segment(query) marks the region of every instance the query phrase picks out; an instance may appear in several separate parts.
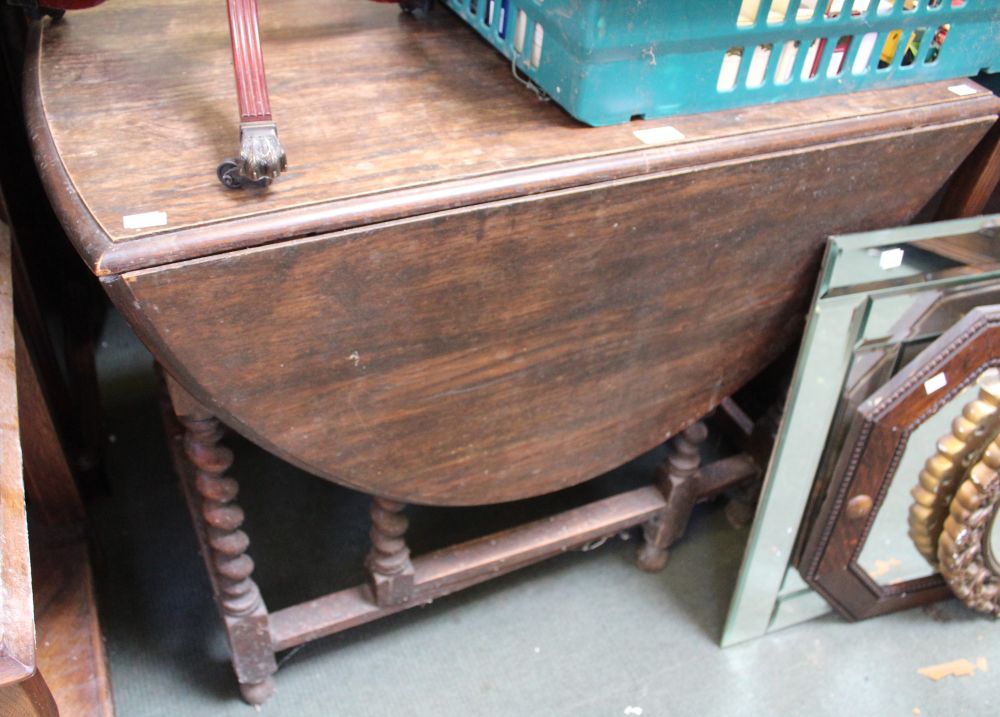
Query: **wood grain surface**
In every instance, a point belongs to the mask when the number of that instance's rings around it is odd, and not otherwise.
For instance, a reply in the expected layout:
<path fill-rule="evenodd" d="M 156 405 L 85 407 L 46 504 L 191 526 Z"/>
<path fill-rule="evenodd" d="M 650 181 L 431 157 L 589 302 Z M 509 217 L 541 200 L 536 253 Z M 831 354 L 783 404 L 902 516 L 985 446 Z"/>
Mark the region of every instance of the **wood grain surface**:
<path fill-rule="evenodd" d="M 20 440 L 15 353 L 15 327 L 13 307 L 11 264 L 11 238 L 8 226 L 0 220 L 0 499 L 0 714 L 11 717 L 57 717 L 57 708 L 45 680 L 37 670 L 34 611 Z"/>
<path fill-rule="evenodd" d="M 993 121 L 991 117 L 924 130 L 828 145 L 774 156 L 535 196 L 129 273 L 108 285 L 114 298 L 169 371 L 230 423 L 262 445 L 321 476 L 400 501 L 456 505 L 507 500 L 548 492 L 592 477 L 644 452 L 706 413 L 772 360 L 798 333 L 825 238 L 832 233 L 904 223 L 922 206 Z M 898 190 L 898 169 L 915 156 L 928 161 L 903 192 Z"/>
<path fill-rule="evenodd" d="M 15 367 L 15 346 L 12 292 L 10 231 L 7 225 L 0 220 L 0 482 L 0 688 L 24 680 L 35 672 L 35 640 L 30 567 L 18 415 Z"/>
<path fill-rule="evenodd" d="M 78 491 L 76 480 L 61 441 L 47 397 L 32 355 L 18 325 L 15 329 L 15 353 L 17 373 L 18 408 L 22 433 L 29 438 L 22 443 L 25 485 L 33 506 L 33 514 L 49 525 L 63 525 L 78 524 L 84 521 L 84 506 Z"/>
<path fill-rule="evenodd" d="M 29 55 L 25 87 L 31 132 L 42 173 L 62 220 L 90 267 L 103 274 L 479 202 L 645 174 L 702 161 L 811 145 L 814 135 L 856 137 L 877 128 L 919 127 L 941 120 L 949 107 L 953 117 L 996 112 L 997 98 L 970 82 L 977 94 L 961 98 L 948 90 L 949 82 L 603 128 L 585 128 L 552 103 L 543 103 L 511 77 L 509 63 L 443 7 L 423 19 L 401 14 L 395 6 L 348 0 L 315 3 L 299 0 L 261 6 L 262 37 L 274 114 L 290 161 L 288 172 L 267 192 L 227 192 L 215 178 L 216 163 L 237 150 L 238 124 L 224 2 L 129 0 L 70 15 L 48 27 Z M 674 126 L 685 138 L 667 146 L 647 147 L 633 135 L 635 129 Z M 166 227 L 125 231 L 123 216 L 154 211 L 166 212 Z"/>
<path fill-rule="evenodd" d="M 51 693 L 44 678 L 40 672 L 36 672 L 21 681 L 13 684 L 0 687 L 0 713 L 7 717 L 58 717 L 59 714 Z"/>
<path fill-rule="evenodd" d="M 57 539 L 55 531 L 39 526 L 37 534 L 33 525 L 32 572 L 35 591 L 38 643 L 37 659 L 39 670 L 44 674 L 62 717 L 113 717 L 114 709 L 103 641 L 99 622 L 88 547 L 84 539 L 73 540 Z"/>

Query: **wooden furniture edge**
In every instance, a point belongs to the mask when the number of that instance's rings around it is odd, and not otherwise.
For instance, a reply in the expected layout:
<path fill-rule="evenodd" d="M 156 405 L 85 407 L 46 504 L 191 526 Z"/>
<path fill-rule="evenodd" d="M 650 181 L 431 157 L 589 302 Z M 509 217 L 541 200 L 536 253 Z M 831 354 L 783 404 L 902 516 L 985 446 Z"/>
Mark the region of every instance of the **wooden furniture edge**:
<path fill-rule="evenodd" d="M 942 200 L 938 210 L 937 219 L 946 219 L 970 217 L 982 214 L 1000 181 L 1000 120 L 989 131 L 973 152 L 969 155 L 956 172 Z"/>
<path fill-rule="evenodd" d="M 58 714 L 52 695 L 41 674 L 37 672 L 33 596 L 27 526 L 27 520 L 18 416 L 15 359 L 15 335 L 11 265 L 11 236 L 6 224 L 0 223 L 0 355 L 4 368 L 0 381 L 0 711 L 4 714 L 51 716 Z"/>
<path fill-rule="evenodd" d="M 560 190 L 693 169 L 723 161 L 737 161 L 760 155 L 781 154 L 840 141 L 861 139 L 930 127 L 981 120 L 1000 114 L 1000 98 L 986 91 L 973 97 L 949 98 L 937 103 L 833 120 L 673 144 L 625 149 L 599 155 L 511 170 L 494 175 L 481 175 L 291 207 L 265 214 L 254 214 L 116 241 L 112 240 L 90 211 L 63 165 L 46 118 L 41 85 L 42 40 L 47 19 L 30 26 L 25 59 L 24 110 L 36 163 L 48 195 L 69 236 L 90 269 L 98 276 L 113 274 L 366 225 Z M 817 142 L 816 125 L 823 126 L 824 136 Z"/>
<path fill-rule="evenodd" d="M 15 372 L 15 341 L 10 262 L 10 234 L 5 224 L 0 223 L 0 356 L 5 370 L 0 378 L 0 684 L 5 686 L 29 678 L 35 671 L 35 656 L 34 617 L 21 452 L 18 425 L 17 396 Z"/>
<path fill-rule="evenodd" d="M 470 202 L 444 206 L 430 203 L 413 215 L 392 208 L 384 217 L 379 215 L 380 208 L 390 207 L 393 198 L 412 190 L 373 199 L 379 206 L 360 210 L 358 216 L 372 219 L 370 223 L 325 221 L 324 206 L 339 215 L 350 200 L 329 205 L 277 212 L 257 220 L 242 219 L 169 234 L 152 235 L 125 243 L 105 242 L 109 251 L 99 255 L 86 254 L 90 268 L 101 278 L 154 269 L 165 265 L 199 261 L 226 254 L 257 250 L 300 240 L 318 240 L 330 236 L 434 218 L 449 213 L 501 206 L 518 201 L 540 199 L 663 178 L 724 164 L 738 164 L 764 158 L 784 157 L 811 149 L 819 150 L 870 141 L 876 138 L 892 138 L 920 132 L 936 131 L 996 121 L 996 115 L 975 115 L 971 117 L 905 129 L 840 138 L 832 137 L 823 143 L 734 157 L 716 146 L 710 156 L 703 154 L 700 163 L 667 168 L 654 173 L 605 178 L 590 184 L 549 185 L 547 189 L 525 195 L 495 196 L 490 193 L 469 192 Z M 307 209 L 315 209 L 316 213 L 304 224 L 298 222 L 298 216 Z M 481 201 L 470 201 L 477 196 Z"/>

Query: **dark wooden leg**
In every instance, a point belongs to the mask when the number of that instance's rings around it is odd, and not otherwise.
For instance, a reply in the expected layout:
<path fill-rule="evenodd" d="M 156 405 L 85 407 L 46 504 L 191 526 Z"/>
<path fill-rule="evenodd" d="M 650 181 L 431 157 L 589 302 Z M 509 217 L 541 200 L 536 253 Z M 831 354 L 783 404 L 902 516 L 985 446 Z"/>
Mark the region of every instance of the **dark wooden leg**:
<path fill-rule="evenodd" d="M 414 589 L 414 569 L 404 537 L 409 524 L 403 512 L 404 504 L 375 497 L 371 507 L 372 527 L 370 533 L 372 547 L 367 559 L 373 596 L 378 606 L 389 606 L 400 605 L 410 600 Z"/>
<path fill-rule="evenodd" d="M 644 571 L 658 571 L 664 568 L 668 559 L 668 547 L 684 533 L 691 510 L 698 498 L 695 476 L 701 463 L 700 446 L 707 438 L 707 428 L 700 420 L 685 430 L 671 442 L 670 452 L 664 465 L 660 468 L 658 482 L 667 504 L 666 508 L 643 526 L 644 542 L 639 550 L 638 564 Z"/>
<path fill-rule="evenodd" d="M 742 528 L 750 524 L 754 516 L 759 498 L 761 486 L 760 481 L 749 481 L 733 489 L 728 495 L 728 502 L 725 508 L 725 514 L 729 524 L 735 528 Z"/>
<path fill-rule="evenodd" d="M 217 601 L 228 635 L 234 667 L 244 699 L 251 704 L 260 705 L 274 693 L 273 675 L 277 668 L 269 630 L 268 613 L 258 587 L 251 577 L 255 565 L 247 553 L 249 538 L 241 528 L 244 518 L 243 511 L 236 502 L 238 487 L 236 480 L 226 475 L 233 461 L 232 451 L 218 444 L 224 432 L 218 420 L 168 378 L 168 384 L 175 412 L 185 431 L 183 438 L 184 454 L 191 468 L 187 492 Z"/>

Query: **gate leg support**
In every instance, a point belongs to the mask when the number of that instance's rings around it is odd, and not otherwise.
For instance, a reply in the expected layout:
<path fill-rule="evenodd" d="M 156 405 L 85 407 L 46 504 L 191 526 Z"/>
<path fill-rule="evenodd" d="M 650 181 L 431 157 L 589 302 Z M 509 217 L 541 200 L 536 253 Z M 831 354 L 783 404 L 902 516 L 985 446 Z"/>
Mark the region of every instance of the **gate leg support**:
<path fill-rule="evenodd" d="M 691 512 L 699 497 L 696 475 L 701 463 L 700 446 L 707 438 L 707 427 L 700 421 L 690 426 L 672 441 L 668 458 L 659 470 L 658 482 L 668 506 L 643 526 L 644 541 L 638 552 L 638 564 L 641 569 L 651 572 L 661 571 L 665 566 L 669 555 L 669 546 L 683 535 Z"/>
<path fill-rule="evenodd" d="M 408 602 L 413 595 L 414 581 L 414 568 L 410 559 L 410 552 L 405 540 L 405 533 L 408 527 L 408 522 L 403 512 L 406 505 L 375 496 L 371 508 L 372 527 L 370 533 L 372 544 L 366 563 L 369 571 L 371 587 L 376 604 L 380 606 L 396 606 Z"/>

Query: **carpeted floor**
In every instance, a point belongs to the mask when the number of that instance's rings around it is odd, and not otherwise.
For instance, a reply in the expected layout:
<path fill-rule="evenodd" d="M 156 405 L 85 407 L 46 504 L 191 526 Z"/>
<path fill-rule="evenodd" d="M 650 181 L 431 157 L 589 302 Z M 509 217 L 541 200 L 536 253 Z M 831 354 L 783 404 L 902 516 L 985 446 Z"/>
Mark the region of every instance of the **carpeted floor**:
<path fill-rule="evenodd" d="M 856 715 L 995 715 L 1000 709 L 1000 633 L 995 622 L 969 613 L 954 602 L 851 625 L 832 616 L 727 650 L 717 647 L 747 532 L 730 528 L 717 505 L 700 508 L 663 574 L 646 575 L 632 565 L 636 536 L 560 557 L 443 600 L 282 654 L 277 694 L 261 711 L 277 717 L 479 716 Z M 117 710 L 120 717 L 244 717 L 254 710 L 239 700 L 220 623 L 162 435 L 151 360 L 117 315 L 112 315 L 99 356 L 108 439 L 108 469 L 111 495 L 92 504 L 96 538 L 98 595 Z M 259 583 L 270 607 L 277 608 L 361 581 L 367 526 L 365 497 L 294 470 L 244 441 L 231 438 Z M 532 518 L 650 478 L 657 456 L 651 455 L 565 496 L 487 509 L 414 510 L 412 533 L 414 553 Z M 990 671 L 934 682 L 916 673 L 919 667 L 956 659 L 986 658 Z"/>

